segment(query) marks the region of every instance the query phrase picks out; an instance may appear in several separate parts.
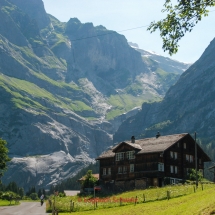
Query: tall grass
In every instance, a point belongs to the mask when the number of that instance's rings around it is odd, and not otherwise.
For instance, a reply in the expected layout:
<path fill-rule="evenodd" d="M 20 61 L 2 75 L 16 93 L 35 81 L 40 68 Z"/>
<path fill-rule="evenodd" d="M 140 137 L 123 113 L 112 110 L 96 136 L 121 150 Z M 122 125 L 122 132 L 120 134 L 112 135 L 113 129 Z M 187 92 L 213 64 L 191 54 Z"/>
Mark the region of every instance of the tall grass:
<path fill-rule="evenodd" d="M 111 208 L 116 208 L 122 206 L 134 205 L 138 205 L 144 203 L 155 202 L 165 200 L 172 199 L 194 193 L 203 193 L 201 185 L 196 191 L 193 185 L 176 185 L 174 186 L 168 186 L 161 188 L 155 188 L 143 190 L 137 190 L 116 195 L 112 196 L 100 197 L 93 198 L 93 196 L 79 197 L 78 196 L 74 197 L 55 197 L 55 206 L 59 212 L 69 212 L 71 211 L 76 212 L 87 211 L 96 209 L 97 210 Z M 203 184 L 203 190 L 207 190 L 215 187 L 213 184 Z M 51 208 L 49 204 L 46 211 L 51 212 Z"/>

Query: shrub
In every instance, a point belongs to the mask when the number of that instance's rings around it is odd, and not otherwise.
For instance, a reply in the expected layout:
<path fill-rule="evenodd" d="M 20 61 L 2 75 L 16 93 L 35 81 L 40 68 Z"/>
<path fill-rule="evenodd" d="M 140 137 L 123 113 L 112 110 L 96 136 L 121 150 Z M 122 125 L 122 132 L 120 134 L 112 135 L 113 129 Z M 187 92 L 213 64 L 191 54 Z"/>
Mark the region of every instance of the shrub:
<path fill-rule="evenodd" d="M 9 201 L 13 199 L 19 198 L 21 197 L 17 194 L 13 192 L 9 191 L 8 192 L 4 192 L 1 196 L 2 199 L 4 200 L 8 200 Z"/>
<path fill-rule="evenodd" d="M 66 197 L 66 195 L 63 191 L 63 193 L 59 193 L 59 197 Z"/>
<path fill-rule="evenodd" d="M 31 193 L 29 197 L 33 200 L 38 200 L 39 198 L 38 199 L 38 194 L 36 193 Z"/>

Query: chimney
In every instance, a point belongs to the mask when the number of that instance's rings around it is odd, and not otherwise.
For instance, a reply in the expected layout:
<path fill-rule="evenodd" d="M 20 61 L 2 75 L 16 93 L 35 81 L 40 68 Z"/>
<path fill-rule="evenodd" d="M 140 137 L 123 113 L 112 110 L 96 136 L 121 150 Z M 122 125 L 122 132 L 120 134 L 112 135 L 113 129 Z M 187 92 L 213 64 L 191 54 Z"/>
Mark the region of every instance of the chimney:
<path fill-rule="evenodd" d="M 135 143 L 135 137 L 133 135 L 131 138 L 131 143 Z"/>
<path fill-rule="evenodd" d="M 160 136 L 160 132 L 158 130 L 156 137 L 157 138 L 161 137 Z"/>

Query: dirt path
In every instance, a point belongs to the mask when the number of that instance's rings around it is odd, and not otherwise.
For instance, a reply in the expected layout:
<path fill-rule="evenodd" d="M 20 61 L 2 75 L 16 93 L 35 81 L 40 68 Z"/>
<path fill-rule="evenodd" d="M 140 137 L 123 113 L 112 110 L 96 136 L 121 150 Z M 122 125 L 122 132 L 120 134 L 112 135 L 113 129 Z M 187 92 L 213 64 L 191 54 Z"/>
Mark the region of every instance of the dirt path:
<path fill-rule="evenodd" d="M 0 207 L 0 215 L 45 215 L 45 205 L 44 203 L 42 207 L 40 204 L 40 202 L 22 202 L 20 205 L 16 206 L 6 206 Z"/>

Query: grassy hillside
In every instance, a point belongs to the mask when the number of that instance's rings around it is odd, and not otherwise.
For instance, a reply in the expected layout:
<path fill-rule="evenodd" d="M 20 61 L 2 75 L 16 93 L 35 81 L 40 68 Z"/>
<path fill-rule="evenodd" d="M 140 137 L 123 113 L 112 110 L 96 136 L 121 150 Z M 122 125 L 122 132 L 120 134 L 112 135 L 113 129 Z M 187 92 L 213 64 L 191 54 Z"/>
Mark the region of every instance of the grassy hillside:
<path fill-rule="evenodd" d="M 215 212 L 215 200 L 214 198 L 215 184 L 204 184 L 203 187 L 199 183 L 199 188 L 196 190 L 193 185 L 180 185 L 168 186 L 161 188 L 153 188 L 145 190 L 137 190 L 123 193 L 115 195 L 96 197 L 97 206 L 95 211 L 94 208 L 94 201 L 93 196 L 75 197 L 56 198 L 56 207 L 59 211 L 66 212 L 70 206 L 71 199 L 74 203 L 74 207 L 73 211 L 76 211 L 77 214 L 112 214 L 121 215 L 128 214 L 126 215 L 135 214 L 212 214 L 212 212 Z M 168 192 L 170 199 L 167 198 Z M 49 205 L 47 209 L 50 211 Z"/>
<path fill-rule="evenodd" d="M 33 83 L 27 81 L 1 75 L 0 78 L 0 87 L 4 88 L 6 92 L 10 94 L 15 107 L 18 108 L 24 109 L 29 108 L 37 112 L 43 113 L 41 112 L 46 111 L 51 110 L 51 106 L 60 106 L 58 107 L 69 109 L 69 110 L 77 112 L 82 111 L 91 111 L 92 109 L 84 103 L 80 101 L 74 100 L 64 97 L 57 96 L 49 92 L 43 88 L 41 88 Z M 61 84 L 52 80 L 51 84 L 55 85 L 56 89 L 58 86 L 59 88 L 66 87 L 66 84 Z M 67 86 L 72 90 L 73 90 L 71 86 Z M 43 104 L 48 103 L 48 106 Z M 75 87 L 74 90 L 76 90 Z M 45 103 L 43 102 L 46 101 Z"/>
<path fill-rule="evenodd" d="M 83 212 L 78 212 L 75 214 L 80 215 L 94 214 L 97 215 L 101 214 L 124 215 L 139 215 L 143 214 L 152 215 L 165 215 L 184 214 L 188 215 L 201 214 L 215 214 L 215 199 L 214 197 L 215 187 L 212 188 L 201 192 L 191 194 L 189 195 L 178 198 L 167 200 L 151 202 L 143 204 L 139 204 L 135 206 L 133 205 L 126 206 L 113 208 L 111 209 L 105 209 L 93 211 Z"/>

